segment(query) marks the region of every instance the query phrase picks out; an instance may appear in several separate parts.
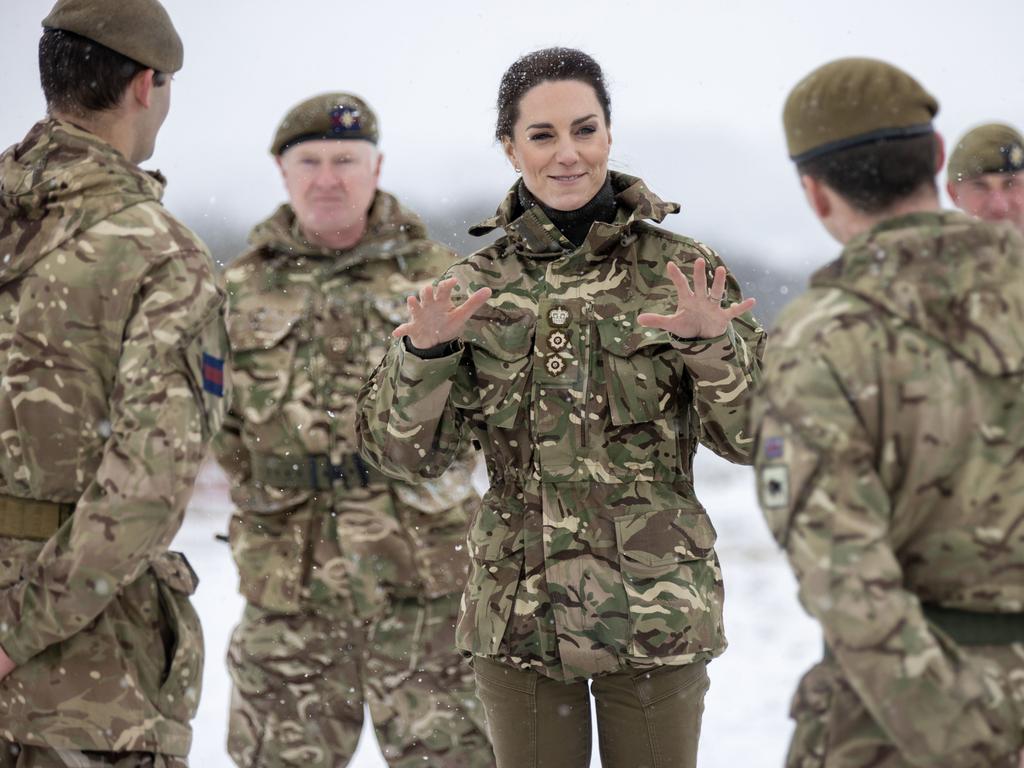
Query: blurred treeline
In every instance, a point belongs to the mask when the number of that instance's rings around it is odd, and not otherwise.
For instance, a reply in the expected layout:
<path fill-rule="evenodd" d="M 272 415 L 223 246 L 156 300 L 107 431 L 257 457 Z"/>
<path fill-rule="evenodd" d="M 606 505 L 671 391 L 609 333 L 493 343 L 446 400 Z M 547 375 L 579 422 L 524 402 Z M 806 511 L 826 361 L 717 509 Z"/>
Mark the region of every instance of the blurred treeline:
<path fill-rule="evenodd" d="M 749 252 L 749 248 L 730 241 L 727 236 L 720 238 L 704 232 L 701 238 L 718 251 L 741 285 L 744 295 L 757 297 L 759 303 L 754 314 L 769 328 L 779 310 L 805 288 L 808 275 L 804 272 L 767 263 L 763 256 Z M 473 237 L 468 234 L 468 228 L 493 214 L 493 208 L 455 203 L 443 209 L 431 208 L 410 199 L 407 204 L 420 215 L 427 224 L 431 237 L 451 248 L 460 255 L 467 255 L 491 242 L 499 233 L 484 237 Z M 255 223 L 210 216 L 205 212 L 197 210 L 179 212 L 186 223 L 200 235 L 210 248 L 218 264 L 223 267 L 245 249 L 249 231 Z M 662 225 L 673 230 L 671 217 Z"/>

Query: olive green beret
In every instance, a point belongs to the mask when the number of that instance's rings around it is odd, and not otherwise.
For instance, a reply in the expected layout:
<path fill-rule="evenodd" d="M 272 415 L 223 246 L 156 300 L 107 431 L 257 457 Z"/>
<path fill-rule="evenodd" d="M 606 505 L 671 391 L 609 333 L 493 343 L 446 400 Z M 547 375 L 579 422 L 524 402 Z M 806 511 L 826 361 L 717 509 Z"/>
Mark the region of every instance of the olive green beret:
<path fill-rule="evenodd" d="M 277 129 L 271 148 L 271 153 L 276 156 L 281 154 L 288 148 L 304 141 L 322 139 L 365 140 L 377 145 L 379 138 L 377 117 L 365 101 L 353 94 L 338 92 L 315 96 L 295 106 L 285 117 Z"/>
<path fill-rule="evenodd" d="M 988 173 L 1015 173 L 1024 170 L 1024 137 L 1016 130 L 1008 125 L 993 123 L 980 126 L 970 131 L 959 141 L 951 155 L 948 166 L 948 178 L 956 183 Z"/>
<path fill-rule="evenodd" d="M 41 24 L 44 28 L 68 31 L 89 39 L 156 71 L 167 73 L 177 72 L 183 65 L 183 44 L 166 11 L 158 0 L 59 0 Z"/>
<path fill-rule="evenodd" d="M 815 70 L 796 85 L 788 96 L 782 115 L 790 158 L 798 163 L 839 150 L 884 139 L 907 138 L 933 132 L 931 121 L 938 111 L 938 102 L 909 74 L 883 61 L 864 58 L 848 58 L 834 61 Z"/>

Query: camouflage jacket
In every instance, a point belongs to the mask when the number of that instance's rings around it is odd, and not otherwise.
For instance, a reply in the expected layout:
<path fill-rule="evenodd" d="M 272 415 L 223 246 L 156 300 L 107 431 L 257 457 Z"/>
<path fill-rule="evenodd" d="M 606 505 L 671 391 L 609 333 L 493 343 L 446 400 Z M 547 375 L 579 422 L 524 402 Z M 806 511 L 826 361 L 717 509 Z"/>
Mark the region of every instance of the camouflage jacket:
<path fill-rule="evenodd" d="M 763 384 L 752 408 L 758 443 L 756 462 L 761 502 L 773 534 L 785 549 L 799 580 L 801 602 L 822 623 L 825 637 L 846 678 L 890 738 L 915 765 L 991 766 L 1024 743 L 1024 678 L 1011 682 L 927 622 L 921 604 L 981 612 L 1024 612 L 1024 396 L 1024 240 L 1011 231 L 974 221 L 958 213 L 923 213 L 892 219 L 848 243 L 839 260 L 813 275 L 810 291 L 783 311 L 768 359 Z M 1017 711 L 1009 692 L 1017 685 Z"/>
<path fill-rule="evenodd" d="M 19 666 L 0 685 L 0 736 L 17 742 L 69 749 L 136 750 L 187 755 L 200 688 L 203 642 L 188 598 L 196 579 L 182 558 L 166 551 L 180 525 L 207 439 L 220 424 L 224 336 L 220 310 L 223 299 L 205 246 L 161 206 L 162 182 L 139 170 L 105 142 L 67 123 L 46 119 L 0 157 L 0 437 L 0 494 L 26 499 L 75 503 L 74 512 L 47 541 L 0 537 L 0 645 Z"/>
<path fill-rule="evenodd" d="M 366 456 L 384 471 L 409 478 L 437 476 L 471 435 L 484 446 L 491 487 L 468 535 L 472 567 L 457 634 L 460 648 L 569 680 L 627 667 L 685 663 L 714 656 L 724 650 L 721 573 L 714 549 L 715 530 L 692 490 L 692 458 L 700 441 L 731 461 L 748 462 L 751 442 L 744 434 L 748 389 L 757 376 L 764 333 L 749 315 L 716 340 L 682 340 L 635 324 L 640 311 L 675 312 L 676 293 L 665 272 L 670 259 L 684 267 L 703 256 L 713 268 L 720 263 L 716 254 L 701 243 L 651 226 L 679 207 L 659 200 L 639 179 L 612 173 L 618 209 L 614 223 L 594 223 L 582 247 L 572 248 L 537 205 L 522 214 L 514 187 L 494 217 L 471 231 L 478 234 L 503 226 L 506 235 L 451 269 L 467 291 L 489 286 L 494 296 L 468 323 L 461 350 L 442 359 L 423 360 L 396 343 L 362 394 L 359 425 Z M 728 299 L 739 300 L 738 286 L 730 277 Z"/>
<path fill-rule="evenodd" d="M 268 456 L 300 462 L 311 456 L 329 456 L 335 466 L 356 453 L 355 410 L 357 393 L 388 347 L 393 329 L 403 320 L 407 297 L 453 262 L 452 252 L 429 239 L 422 222 L 388 193 L 378 192 L 370 213 L 367 232 L 357 246 L 342 252 L 319 249 L 304 240 L 288 204 L 252 231 L 250 248 L 224 272 L 229 295 L 228 324 L 232 353 L 233 402 L 214 449 L 232 478 L 232 496 L 240 511 L 232 519 L 231 538 L 243 595 L 251 602 L 269 610 L 292 612 L 335 594 L 348 595 L 368 611 L 384 597 L 380 592 L 435 596 L 461 591 L 469 564 L 464 544 L 467 515 L 479 501 L 470 481 L 474 455 L 468 451 L 450 473 L 426 483 L 371 483 L 373 498 L 353 494 L 348 478 L 333 484 L 334 494 L 276 487 L 253 475 L 253 463 Z"/>

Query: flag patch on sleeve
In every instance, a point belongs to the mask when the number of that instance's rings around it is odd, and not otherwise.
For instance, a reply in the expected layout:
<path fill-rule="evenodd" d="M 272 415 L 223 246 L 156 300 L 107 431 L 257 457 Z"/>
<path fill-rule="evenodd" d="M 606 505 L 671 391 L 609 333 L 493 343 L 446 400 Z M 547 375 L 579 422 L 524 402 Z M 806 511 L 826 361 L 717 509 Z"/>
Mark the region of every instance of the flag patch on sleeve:
<path fill-rule="evenodd" d="M 202 356 L 202 366 L 203 390 L 218 397 L 223 397 L 224 373 L 224 360 L 213 356 L 204 352 Z"/>

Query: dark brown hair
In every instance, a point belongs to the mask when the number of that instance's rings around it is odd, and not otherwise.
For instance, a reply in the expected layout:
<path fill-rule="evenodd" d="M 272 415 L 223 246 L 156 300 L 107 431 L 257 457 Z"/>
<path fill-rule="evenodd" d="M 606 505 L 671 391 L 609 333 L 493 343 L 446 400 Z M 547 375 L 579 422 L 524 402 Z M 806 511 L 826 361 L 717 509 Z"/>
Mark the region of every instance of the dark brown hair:
<path fill-rule="evenodd" d="M 798 174 L 809 176 L 824 183 L 840 195 L 853 207 L 863 213 L 876 214 L 885 211 L 901 200 L 910 196 L 927 184 L 935 189 L 937 149 L 935 133 L 903 139 L 886 139 L 841 150 L 810 159 L 797 165 Z"/>
<path fill-rule="evenodd" d="M 133 78 L 147 67 L 115 51 L 80 35 L 68 31 L 46 28 L 39 42 L 39 68 L 42 87 L 48 108 L 79 115 L 111 109 L 119 103 Z M 155 71 L 154 84 L 160 87 L 167 82 L 167 75 Z"/>
<path fill-rule="evenodd" d="M 532 52 L 521 57 L 510 66 L 503 75 L 499 88 L 497 102 L 498 115 L 495 135 L 498 140 L 512 136 L 513 127 L 519 116 L 519 104 L 524 94 L 539 83 L 551 81 L 577 80 L 592 87 L 603 110 L 606 123 L 610 125 L 611 104 L 601 66 L 591 57 L 578 49 L 554 47 Z"/>

